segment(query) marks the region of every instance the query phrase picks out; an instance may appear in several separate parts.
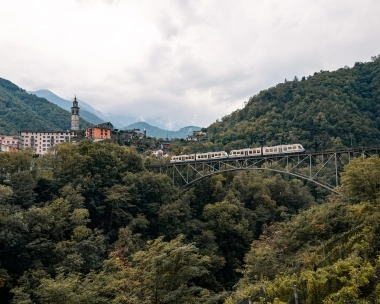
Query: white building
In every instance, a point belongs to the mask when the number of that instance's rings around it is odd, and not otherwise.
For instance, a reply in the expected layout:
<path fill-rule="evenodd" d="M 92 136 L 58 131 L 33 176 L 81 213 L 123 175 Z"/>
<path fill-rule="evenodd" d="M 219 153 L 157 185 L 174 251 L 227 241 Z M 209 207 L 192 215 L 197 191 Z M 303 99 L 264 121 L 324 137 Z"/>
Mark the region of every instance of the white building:
<path fill-rule="evenodd" d="M 65 142 L 69 142 L 74 135 L 74 133 L 67 131 L 51 131 L 45 130 L 47 131 L 35 130 L 20 130 L 19 134 L 21 141 L 21 147 L 24 148 L 31 147 L 35 149 L 36 154 L 44 155 L 50 147 L 54 146 L 57 144 Z"/>

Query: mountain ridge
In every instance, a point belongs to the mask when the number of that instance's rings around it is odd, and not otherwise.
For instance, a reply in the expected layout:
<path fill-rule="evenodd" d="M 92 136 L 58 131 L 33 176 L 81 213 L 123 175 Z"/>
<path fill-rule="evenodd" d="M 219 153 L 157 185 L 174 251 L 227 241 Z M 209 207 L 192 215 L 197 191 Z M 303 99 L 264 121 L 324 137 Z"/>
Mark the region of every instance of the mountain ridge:
<path fill-rule="evenodd" d="M 27 91 L 19 87 L 10 81 L 0 77 L 0 134 L 5 135 L 17 135 L 19 131 L 23 129 L 54 130 L 69 130 L 71 127 L 71 114 L 65 110 L 43 98 L 27 93 Z M 81 117 L 80 122 L 81 127 L 85 128 L 92 125 Z"/>
<path fill-rule="evenodd" d="M 101 112 L 97 110 L 87 103 L 79 99 L 77 99 L 79 103 L 80 111 L 80 116 L 95 125 L 106 122 L 110 121 L 113 125 L 117 127 L 121 127 L 122 125 L 118 120 L 113 117 L 108 116 Z M 55 94 L 49 90 L 45 89 L 34 91 L 30 91 L 27 93 L 33 94 L 39 97 L 45 98 L 52 103 L 57 105 L 62 108 L 70 112 L 71 111 L 72 101 L 67 100 Z"/>
<path fill-rule="evenodd" d="M 190 126 L 184 127 L 180 129 L 177 131 L 173 131 L 165 130 L 155 126 L 153 126 L 145 122 L 138 122 L 131 124 L 122 128 L 122 130 L 139 129 L 142 131 L 145 129 L 148 137 L 162 138 L 164 139 L 169 138 L 167 139 L 182 138 L 187 138 L 188 136 L 193 134 L 193 131 L 197 131 L 201 130 L 201 128 L 196 126 Z"/>

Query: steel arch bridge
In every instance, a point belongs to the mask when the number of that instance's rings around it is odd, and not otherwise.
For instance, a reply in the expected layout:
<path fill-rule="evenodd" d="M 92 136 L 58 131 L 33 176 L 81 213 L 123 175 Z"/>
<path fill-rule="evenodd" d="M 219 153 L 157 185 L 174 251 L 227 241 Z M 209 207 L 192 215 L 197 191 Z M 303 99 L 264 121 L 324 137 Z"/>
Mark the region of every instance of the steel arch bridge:
<path fill-rule="evenodd" d="M 262 156 L 231 158 L 201 160 L 186 162 L 145 166 L 150 171 L 165 174 L 171 177 L 176 185 L 187 188 L 205 178 L 217 174 L 234 171 L 243 170 L 266 170 L 286 174 L 312 182 L 333 192 L 338 193 L 337 187 L 340 183 L 340 173 L 345 165 L 349 163 L 354 158 L 376 154 L 380 155 L 380 147 L 363 147 L 340 150 L 329 151 L 295 154 L 282 154 L 266 156 Z"/>

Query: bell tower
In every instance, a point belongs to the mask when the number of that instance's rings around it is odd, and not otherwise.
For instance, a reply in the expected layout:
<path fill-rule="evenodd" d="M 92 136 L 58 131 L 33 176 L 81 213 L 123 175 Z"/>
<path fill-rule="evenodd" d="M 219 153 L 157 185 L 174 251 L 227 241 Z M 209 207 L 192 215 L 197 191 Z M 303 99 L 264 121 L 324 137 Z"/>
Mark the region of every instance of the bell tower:
<path fill-rule="evenodd" d="M 71 108 L 71 130 L 75 131 L 78 130 L 79 130 L 79 111 L 78 102 L 75 95 L 73 103 L 73 105 Z"/>

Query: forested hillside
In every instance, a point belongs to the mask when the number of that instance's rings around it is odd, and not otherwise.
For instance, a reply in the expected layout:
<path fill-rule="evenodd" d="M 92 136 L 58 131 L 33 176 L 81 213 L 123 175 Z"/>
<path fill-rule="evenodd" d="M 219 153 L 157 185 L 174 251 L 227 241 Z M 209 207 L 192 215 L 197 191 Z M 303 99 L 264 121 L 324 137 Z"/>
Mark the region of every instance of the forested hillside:
<path fill-rule="evenodd" d="M 380 225 L 379 194 L 380 161 L 378 156 L 357 159 L 348 166 L 342 176 L 344 187 L 339 188 L 340 196 L 333 196 L 323 205 L 316 204 L 308 189 L 300 180 L 283 178 L 270 172 L 246 171 L 212 176 L 185 192 L 173 185 L 169 176 L 147 172 L 144 168 L 143 159 L 134 151 L 111 143 L 83 141 L 76 145 L 67 143 L 56 146 L 53 154 L 36 160 L 28 150 L 18 153 L 1 153 L 0 191 L 0 297 L 4 303 L 248 303 L 248 296 L 256 303 L 286 303 L 292 300 L 295 284 L 301 303 L 376 303 L 380 296 L 380 286 L 378 278 L 380 244 L 378 238 Z"/>
<path fill-rule="evenodd" d="M 185 193 L 174 185 L 168 176 L 150 173 L 144 169 L 142 158 L 132 150 L 109 143 L 93 143 L 84 140 L 77 145 L 66 143 L 55 147 L 54 154 L 35 160 L 28 151 L 0 154 L 2 168 L 0 182 L 0 265 L 1 298 L 11 300 L 15 303 L 48 303 L 55 297 L 65 299 L 66 303 L 78 303 L 84 297 L 95 299 L 101 303 L 109 303 L 111 298 L 116 303 L 122 303 L 122 298 L 137 299 L 135 303 L 155 296 L 161 300 L 153 303 L 192 303 L 198 300 L 203 303 L 221 301 L 226 297 L 225 289 L 233 286 L 241 275 L 235 270 L 242 267 L 244 255 L 249 251 L 250 243 L 260 235 L 264 225 L 288 218 L 300 208 L 305 208 L 313 204 L 313 199 L 304 185 L 296 180 L 284 180 L 279 176 L 261 174 L 257 172 L 214 176 Z M 158 292 L 150 288 L 151 284 L 157 284 Z"/>
<path fill-rule="evenodd" d="M 307 150 L 314 151 L 336 147 L 367 146 L 380 145 L 380 57 L 374 57 L 374 61 L 366 63 L 357 63 L 351 68 L 346 67 L 333 72 L 321 71 L 309 77 L 295 78 L 263 91 L 249 99 L 244 108 L 235 112 L 212 124 L 208 129 L 208 135 L 214 145 L 228 150 L 250 146 L 271 145 L 298 142 L 302 143 Z"/>
<path fill-rule="evenodd" d="M 22 129 L 47 130 L 67 130 L 71 128 L 71 114 L 68 112 L 42 98 L 29 94 L 24 90 L 7 80 L 0 78 L 0 134 L 7 135 L 17 135 L 17 132 Z M 91 126 L 87 121 L 80 119 L 81 128 L 85 128 Z"/>
<path fill-rule="evenodd" d="M 250 298 L 253 303 L 294 303 L 296 293 L 299 303 L 313 304 L 318 303 L 380 303 L 380 241 L 379 237 L 380 231 L 380 159 L 377 154 L 369 158 L 359 158 L 347 165 L 342 176 L 343 187 L 339 189 L 341 194 L 330 198 L 325 204 L 301 212 L 290 220 L 265 227 L 263 234 L 251 244 L 250 252 L 245 256 L 244 276 L 237 285 L 237 290 L 225 304 L 239 303 Z"/>
<path fill-rule="evenodd" d="M 144 165 L 162 161 L 149 153 L 142 156 L 136 152 L 136 148 L 122 146 L 109 142 L 94 142 L 85 140 L 75 144 L 67 143 L 59 144 L 43 158 L 35 158 L 30 149 L 16 153 L 0 152 L 0 303 L 109 303 L 148 304 L 207 303 L 211 304 L 290 303 L 308 304 L 321 303 L 380 303 L 380 182 L 380 159 L 378 155 L 354 159 L 340 175 L 341 185 L 335 189 L 339 194 L 329 195 L 298 179 L 263 170 L 239 171 L 213 175 L 203 179 L 186 191 L 176 186 L 169 175 L 150 173 Z M 243 110 L 237 111 L 210 126 L 208 132 L 211 141 L 186 143 L 187 147 L 179 146 L 182 142 L 172 143 L 172 152 L 181 153 L 196 150 L 227 149 L 246 146 L 300 141 L 309 150 L 379 144 L 379 73 L 380 63 L 378 59 L 370 63 L 360 64 L 333 72 L 322 72 L 308 78 L 286 82 L 252 97 Z M 20 100 L 24 91 L 4 80 L 0 92 L 10 100 L 26 107 Z M 41 106 L 43 102 L 31 102 L 30 108 Z"/>

